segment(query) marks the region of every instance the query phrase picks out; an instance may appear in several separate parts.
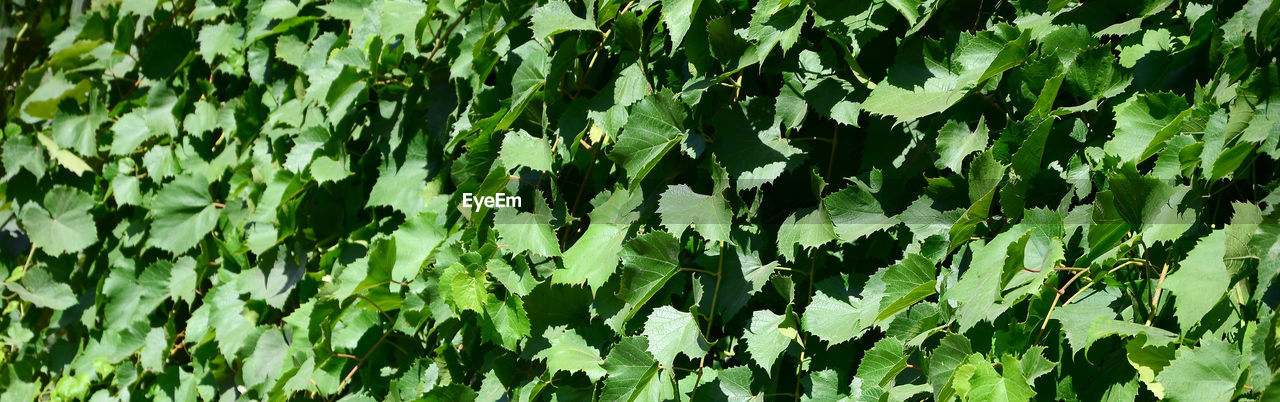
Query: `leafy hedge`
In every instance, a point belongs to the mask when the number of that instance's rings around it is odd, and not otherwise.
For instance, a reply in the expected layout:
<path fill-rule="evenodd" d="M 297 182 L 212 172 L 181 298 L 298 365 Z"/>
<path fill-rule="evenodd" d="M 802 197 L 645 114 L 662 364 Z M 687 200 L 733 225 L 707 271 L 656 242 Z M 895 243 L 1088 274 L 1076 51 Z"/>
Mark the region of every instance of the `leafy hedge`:
<path fill-rule="evenodd" d="M 177 0 L 72 1 L 2 0 L 3 236 L 0 253 L 0 399 L 254 400 L 295 398 L 333 400 L 724 400 L 765 399 L 1188 400 L 1268 399 L 1280 394 L 1280 293 L 1280 67 L 1280 1 L 1189 1 L 733 0 L 374 0 Z M 518 197 L 518 208 L 468 203 L 499 194 Z"/>

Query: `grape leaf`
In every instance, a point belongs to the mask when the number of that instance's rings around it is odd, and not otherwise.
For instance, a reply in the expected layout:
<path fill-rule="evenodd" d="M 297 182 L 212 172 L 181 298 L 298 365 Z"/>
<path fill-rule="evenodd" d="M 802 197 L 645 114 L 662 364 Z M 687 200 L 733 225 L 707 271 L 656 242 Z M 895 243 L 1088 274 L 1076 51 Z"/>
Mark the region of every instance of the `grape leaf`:
<path fill-rule="evenodd" d="M 33 243 L 51 255 L 57 255 L 78 252 L 93 244 L 97 239 L 97 228 L 89 211 L 93 208 L 93 201 L 88 194 L 74 188 L 58 185 L 46 193 L 42 204 L 29 203 L 22 210 L 20 219 Z"/>
<path fill-rule="evenodd" d="M 178 179 L 162 187 L 151 202 L 152 220 L 148 245 L 176 254 L 184 252 L 197 245 L 204 236 L 214 229 L 221 212 L 213 203 L 206 183 L 195 177 L 187 176 Z"/>
<path fill-rule="evenodd" d="M 648 350 L 665 368 L 672 365 L 676 355 L 680 353 L 691 358 L 701 357 L 707 350 L 707 345 L 696 322 L 690 313 L 677 310 L 669 306 L 665 306 L 654 309 L 648 317 L 644 326 L 643 334 L 649 341 Z"/>

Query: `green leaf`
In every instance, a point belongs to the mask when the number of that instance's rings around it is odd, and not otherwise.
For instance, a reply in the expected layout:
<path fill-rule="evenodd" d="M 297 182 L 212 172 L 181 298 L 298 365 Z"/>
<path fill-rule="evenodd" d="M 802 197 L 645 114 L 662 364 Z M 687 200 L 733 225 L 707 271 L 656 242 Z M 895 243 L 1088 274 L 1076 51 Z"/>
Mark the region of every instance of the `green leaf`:
<path fill-rule="evenodd" d="M 56 255 L 78 252 L 93 244 L 97 239 L 97 229 L 89 210 L 93 208 L 94 203 L 90 196 L 75 188 L 59 185 L 46 192 L 42 204 L 29 203 L 21 211 L 20 220 L 32 242 L 46 253 Z"/>
<path fill-rule="evenodd" d="M 1159 398 L 1164 398 L 1164 386 L 1156 381 L 1156 377 L 1175 357 L 1176 345 L 1147 345 L 1145 337 L 1139 337 L 1125 343 L 1127 361 L 1138 371 L 1139 378 L 1148 389 Z"/>
<path fill-rule="evenodd" d="M 484 326 L 486 338 L 494 341 L 506 349 L 515 351 L 519 341 L 529 337 L 531 333 L 530 323 L 522 300 L 518 297 L 507 297 L 504 301 L 500 302 L 493 298 L 490 298 L 484 310 L 485 314 L 488 319 L 488 325 Z"/>
<path fill-rule="evenodd" d="M 392 234 L 396 244 L 395 264 L 392 270 L 390 279 L 396 281 L 404 281 L 419 274 L 428 258 L 432 256 L 445 239 L 447 233 L 445 229 L 437 223 L 437 214 L 429 212 L 424 212 L 415 217 L 410 218 Z"/>
<path fill-rule="evenodd" d="M 628 178 L 628 186 L 633 189 L 649 172 L 668 151 L 685 138 L 686 134 L 682 124 L 686 116 L 684 106 L 676 101 L 670 92 L 660 92 L 648 96 L 631 108 L 629 120 L 609 156 L 625 170 Z"/>
<path fill-rule="evenodd" d="M 1122 321 L 1106 319 L 1096 319 L 1089 325 L 1089 336 L 1086 344 L 1092 344 L 1098 340 L 1113 335 L 1135 336 L 1141 334 L 1146 336 L 1153 345 L 1161 345 L 1170 343 L 1177 340 L 1177 335 L 1168 331 L 1146 325 Z"/>
<path fill-rule="evenodd" d="M 750 324 L 743 336 L 746 343 L 746 349 L 756 363 L 767 371 L 772 372 L 773 366 L 776 361 L 798 336 L 797 325 L 789 312 L 784 315 L 777 315 L 767 310 L 760 310 L 753 313 Z"/>
<path fill-rule="evenodd" d="M 19 109 L 24 120 L 35 121 L 42 119 L 46 120 L 54 118 L 59 103 L 68 98 L 79 98 L 82 103 L 84 95 L 89 89 L 90 81 L 84 80 L 74 83 L 67 79 L 65 74 L 59 72 L 52 74 L 46 75 L 39 85 L 26 96 Z"/>
<path fill-rule="evenodd" d="M 789 168 L 804 158 L 805 153 L 786 139 L 770 120 L 767 125 L 759 123 L 759 119 L 773 107 L 753 98 L 744 105 L 734 103 L 725 111 L 716 114 L 712 121 L 721 139 L 708 146 L 722 164 L 738 190 L 745 190 L 759 188 L 776 180 Z"/>
<path fill-rule="evenodd" d="M 1242 358 L 1241 353 L 1229 344 L 1212 339 L 1204 339 L 1200 347 L 1194 348 L 1184 347 L 1177 349 L 1176 358 L 1155 377 L 1157 382 L 1163 385 L 1166 397 L 1171 400 L 1203 401 L 1214 400 L 1230 400 L 1236 391 L 1236 384 L 1241 373 L 1240 362 Z"/>
<path fill-rule="evenodd" d="M 1093 305 L 1082 303 L 1075 303 L 1062 306 L 1056 309 L 1052 317 L 1060 323 L 1065 336 L 1071 349 L 1075 352 L 1086 349 L 1090 344 L 1090 330 L 1094 322 L 1098 320 L 1114 320 L 1116 314 L 1111 308 L 1104 305 Z"/>
<path fill-rule="evenodd" d="M 907 21 L 908 25 L 915 25 L 920 16 L 918 10 L 922 2 L 918 0 L 891 0 L 887 2 L 902 15 Z"/>
<path fill-rule="evenodd" d="M 999 185 L 1004 179 L 1007 167 L 995 159 L 994 155 L 990 150 L 977 156 L 971 163 L 967 178 L 969 199 L 972 203 L 964 212 L 962 216 L 952 225 L 948 232 L 950 240 L 948 252 L 953 251 L 967 242 L 980 223 L 987 220 L 990 216 L 992 203 Z"/>
<path fill-rule="evenodd" d="M 524 212 L 518 212 L 513 209 L 499 209 L 494 218 L 494 225 L 497 229 L 502 243 L 509 245 L 512 252 L 529 252 L 533 254 L 548 257 L 561 255 L 558 242 L 549 224 L 550 218 L 543 215 Z"/>
<path fill-rule="evenodd" d="M 359 341 L 378 324 L 379 319 L 375 312 L 362 308 L 350 308 L 343 311 L 341 315 L 333 322 L 332 337 L 333 346 L 337 350 L 353 350 L 359 345 Z"/>
<path fill-rule="evenodd" d="M 216 24 L 205 25 L 198 34 L 199 51 L 206 64 L 213 65 L 213 60 L 219 55 L 229 58 L 239 53 L 245 45 L 244 37 L 245 35 L 244 28 L 238 24 L 228 24 L 224 22 Z"/>
<path fill-rule="evenodd" d="M 836 291 L 838 289 L 824 289 L 820 286 L 819 291 L 814 294 L 802 317 L 801 323 L 804 330 L 831 344 L 838 344 L 860 336 L 872 325 L 877 311 L 875 306 L 868 307 L 867 299 Z"/>
<path fill-rule="evenodd" d="M 870 235 L 875 232 L 887 229 L 899 223 L 897 218 L 886 216 L 878 200 L 868 191 L 860 185 L 853 185 L 823 198 L 823 207 L 829 214 L 834 227 L 834 232 L 840 240 L 850 243 Z"/>
<path fill-rule="evenodd" d="M 511 80 L 513 98 L 509 108 L 494 128 L 496 130 L 504 130 L 510 127 L 523 112 L 536 93 L 544 88 L 549 71 L 548 49 L 543 44 L 531 41 L 513 50 L 513 59 L 518 56 L 519 64 Z M 532 155 L 540 152 L 537 148 L 533 148 L 529 151 Z"/>
<path fill-rule="evenodd" d="M 325 156 L 318 156 L 311 163 L 309 172 L 313 178 L 322 183 L 329 182 L 337 182 L 351 175 L 351 172 L 347 169 L 345 161 L 332 158 Z"/>
<path fill-rule="evenodd" d="M 366 206 L 388 206 L 409 216 L 415 216 L 423 209 L 425 202 L 417 191 L 411 189 L 423 189 L 429 172 L 420 164 L 409 162 L 396 169 L 385 167 L 381 169 L 376 182 L 369 194 Z"/>
<path fill-rule="evenodd" d="M 693 22 L 694 14 L 701 0 L 662 0 L 662 20 L 671 32 L 672 49 L 679 47 L 689 29 Z"/>
<path fill-rule="evenodd" d="M 895 117 L 898 121 L 908 121 L 946 110 L 959 101 L 986 80 L 1022 63 L 1028 54 L 1029 35 L 1009 26 L 1000 25 L 994 31 L 984 31 L 975 35 L 963 34 L 953 43 L 927 41 L 914 41 L 899 52 L 898 57 L 885 80 L 877 84 L 862 106 L 868 112 Z"/>
<path fill-rule="evenodd" d="M 147 334 L 143 348 L 139 351 L 140 357 L 140 364 L 144 369 L 155 371 L 161 369 L 163 365 L 164 354 L 168 352 L 167 347 L 171 345 L 163 328 L 152 328 Z"/>
<path fill-rule="evenodd" d="M 753 373 L 750 366 L 740 366 L 723 369 L 716 374 L 720 384 L 720 390 L 728 400 L 739 402 L 750 401 L 754 399 L 762 399 L 763 395 L 752 393 Z"/>
<path fill-rule="evenodd" d="M 799 245 L 806 249 L 818 247 L 837 238 L 831 219 L 824 208 L 807 208 L 796 211 L 786 218 L 779 229 L 777 234 L 779 252 L 789 260 L 795 260 L 795 246 Z"/>
<path fill-rule="evenodd" d="M 62 167 L 70 171 L 78 177 L 87 171 L 93 171 L 93 168 L 87 164 L 84 160 L 67 150 L 61 149 L 54 141 L 43 134 L 36 133 L 37 140 L 46 148 L 52 158 L 58 162 Z"/>
<path fill-rule="evenodd" d="M 555 372 L 563 371 L 572 372 L 582 372 L 592 379 L 600 379 L 607 373 L 603 367 L 604 361 L 597 349 L 587 344 L 586 340 L 575 330 L 561 326 L 548 328 L 542 335 L 549 343 L 549 347 L 537 353 L 535 358 L 546 360 L 548 370 Z"/>
<path fill-rule="evenodd" d="M 38 178 L 43 176 L 46 168 L 43 154 L 35 144 L 30 136 L 21 136 L 15 135 L 8 136 L 5 140 L 3 148 L 3 154 L 0 158 L 3 162 L 5 173 L 2 179 L 6 181 L 22 169 L 26 170 Z"/>
<path fill-rule="evenodd" d="M 543 38 L 563 32 L 572 30 L 597 31 L 595 24 L 592 20 L 579 17 L 573 13 L 568 4 L 562 0 L 554 0 L 535 9 L 532 18 L 532 29 L 536 38 Z"/>
<path fill-rule="evenodd" d="M 207 184 L 200 179 L 192 176 L 185 176 L 177 179 L 161 188 L 150 204 L 152 221 L 147 244 L 175 254 L 183 253 L 198 244 L 202 238 L 214 228 L 220 216 L 220 210 L 212 203 Z"/>
<path fill-rule="evenodd" d="M 1273 311 L 1280 268 L 1280 140 L 1279 3 L 1272 1 L 1010 2 L 786 0 L 502 1 L 422 0 L 261 0 L 252 2 L 124 0 L 73 8 L 6 6 L 0 27 L 6 85 L 0 168 L 0 400 L 199 399 L 393 401 L 732 400 L 864 401 L 967 400 L 1270 400 L 1280 393 L 1280 320 Z M 533 205 L 464 207 L 462 195 L 518 197 Z"/>
<path fill-rule="evenodd" d="M 616 270 L 619 260 L 619 256 L 631 222 L 637 217 L 632 211 L 639 206 L 643 198 L 639 190 L 633 192 L 620 189 L 610 194 L 606 194 L 603 202 L 590 214 L 591 222 L 586 231 L 563 255 L 564 268 L 556 270 L 552 278 L 552 283 L 577 284 L 587 283 L 593 290 L 603 285 Z"/>
<path fill-rule="evenodd" d="M 123 155 L 131 153 L 144 142 L 148 139 L 154 136 L 147 124 L 142 112 L 134 111 L 120 117 L 112 126 L 113 139 L 110 152 L 113 155 Z"/>
<path fill-rule="evenodd" d="M 707 351 L 708 347 L 692 314 L 680 311 L 670 306 L 663 306 L 653 310 L 648 317 L 644 326 L 643 335 L 648 339 L 649 343 L 647 350 L 665 367 L 671 367 L 678 352 L 690 358 L 697 358 L 703 356 Z"/>
<path fill-rule="evenodd" d="M 663 224 L 671 233 L 680 234 L 691 225 L 704 238 L 710 241 L 729 241 L 729 230 L 732 219 L 725 199 L 718 194 L 706 195 L 695 193 L 687 185 L 671 185 L 661 196 L 657 211 L 662 217 Z"/>
<path fill-rule="evenodd" d="M 798 40 L 799 34 L 807 15 L 807 7 L 798 5 L 789 7 L 785 4 L 791 0 L 765 0 L 757 3 L 747 30 L 747 37 L 755 42 L 752 46 L 754 51 L 749 50 L 748 56 L 754 56 L 755 60 L 764 60 L 775 46 L 780 46 L 784 52 L 790 49 Z"/>
<path fill-rule="evenodd" d="M 143 320 L 166 299 L 168 294 L 167 283 L 171 266 L 166 262 L 161 262 L 141 270 L 135 274 L 135 269 L 123 269 L 113 270 L 103 283 L 102 292 L 107 301 L 104 310 L 104 325 L 110 329 L 123 329 Z"/>
<path fill-rule="evenodd" d="M 999 372 L 984 360 L 969 359 L 975 370 L 971 380 L 972 388 L 969 392 L 971 396 L 985 400 L 996 401 L 1027 401 L 1036 395 L 1035 391 L 1029 386 L 1028 381 L 1024 376 L 1019 361 L 1012 356 L 1005 355 L 1000 358 L 1001 368 Z"/>
<path fill-rule="evenodd" d="M 5 283 L 6 287 L 24 300 L 36 306 L 57 310 L 64 310 L 76 304 L 76 298 L 71 287 L 66 284 L 57 282 L 49 272 L 44 267 L 34 267 L 27 270 L 23 276 L 20 284 L 13 282 Z"/>
<path fill-rule="evenodd" d="M 647 350 L 648 342 L 642 337 L 625 337 L 612 348 L 602 367 L 610 374 L 605 380 L 600 399 L 614 401 L 633 401 L 638 400 L 647 401 L 663 399 L 665 382 L 660 374 L 659 364 Z"/>
<path fill-rule="evenodd" d="M 887 337 L 880 340 L 869 350 L 865 353 L 858 366 L 857 376 L 870 384 L 885 387 L 896 377 L 899 372 L 906 368 L 908 356 L 905 352 L 905 347 L 902 341 L 891 337 Z"/>
<path fill-rule="evenodd" d="M 621 252 L 623 271 L 620 281 L 620 289 L 617 296 L 626 301 L 629 310 L 623 321 L 628 321 L 677 273 L 679 266 L 679 241 L 668 233 L 658 231 L 643 234 L 630 241 Z"/>
<path fill-rule="evenodd" d="M 450 293 L 454 304 L 460 311 L 470 310 L 479 313 L 485 312 L 484 308 L 484 304 L 489 296 L 487 287 L 489 283 L 482 274 L 474 274 L 465 270 L 453 276 L 449 282 Z M 458 264 L 453 266 L 460 267 Z"/>
<path fill-rule="evenodd" d="M 1148 158 L 1160 150 L 1165 142 L 1177 134 L 1182 127 L 1182 123 L 1191 113 L 1186 101 L 1181 97 L 1171 93 L 1141 94 L 1130 98 L 1115 108 L 1115 118 L 1116 125 L 1114 137 L 1104 145 L 1105 152 L 1110 155 L 1115 155 L 1126 161 L 1139 162 Z"/>
<path fill-rule="evenodd" d="M 97 155 L 97 134 L 99 126 L 106 122 L 107 118 L 106 114 L 97 107 L 91 107 L 91 113 L 82 115 L 72 115 L 60 112 L 56 113 L 52 126 L 52 137 L 60 147 L 68 148 L 85 157 L 92 157 Z"/>
<path fill-rule="evenodd" d="M 158 3 L 158 0 L 127 0 L 122 2 L 120 8 L 122 13 L 130 13 L 145 17 L 151 16 Z"/>
<path fill-rule="evenodd" d="M 963 173 L 963 161 L 970 154 L 984 150 L 988 142 L 988 131 L 984 116 L 978 122 L 976 130 L 971 131 L 964 123 L 954 120 L 950 120 L 938 131 L 937 146 L 937 151 L 940 157 L 933 163 L 938 169 L 946 168 L 958 173 Z"/>
<path fill-rule="evenodd" d="M 964 272 L 956 284 L 948 288 L 942 298 L 960 303 L 955 314 L 961 328 L 967 330 L 982 321 L 993 321 L 1009 307 L 999 303 L 1000 292 L 1003 288 L 1003 276 L 1009 247 L 1017 241 L 1025 234 L 1027 229 L 1023 226 L 1022 230 L 1012 230 L 1001 233 L 984 245 L 972 245 L 973 257 L 969 264 L 969 269 Z"/>
<path fill-rule="evenodd" d="M 418 43 L 418 23 L 425 17 L 428 10 L 428 5 L 417 1 L 401 0 L 385 0 L 382 5 L 382 12 L 380 24 L 383 39 L 389 41 L 399 38 L 403 39 L 404 46 L 403 48 L 413 54 L 417 54 L 420 47 Z"/>
<path fill-rule="evenodd" d="M 184 256 L 173 263 L 173 267 L 169 270 L 168 287 L 168 295 L 171 300 L 184 300 L 190 305 L 195 299 L 195 294 L 196 288 L 200 279 L 196 270 L 196 261 L 192 258 L 188 256 Z"/>
<path fill-rule="evenodd" d="M 526 262 L 520 259 L 516 259 L 516 268 L 509 265 L 500 259 L 491 259 L 486 266 L 490 274 L 494 276 L 508 291 L 515 295 L 522 296 L 528 296 L 538 282 L 531 274 Z"/>
<path fill-rule="evenodd" d="M 616 270 L 623 242 L 627 235 L 626 226 L 613 224 L 591 224 L 579 240 L 564 253 L 564 269 L 557 269 L 556 273 L 552 278 L 552 283 L 577 284 L 587 284 L 593 289 L 600 288 Z"/>
<path fill-rule="evenodd" d="M 1162 286 L 1174 295 L 1174 305 L 1178 314 L 1176 315 L 1179 325 L 1184 333 L 1191 330 L 1226 294 L 1230 283 L 1230 275 L 1224 262 L 1226 231 L 1218 230 L 1205 237 L 1200 239 L 1196 245 L 1168 276 Z"/>
<path fill-rule="evenodd" d="M 973 353 L 970 342 L 966 337 L 956 334 L 948 334 L 940 340 L 938 345 L 932 352 L 928 360 L 928 381 L 933 390 L 935 400 L 950 400 L 956 393 L 954 382 L 956 377 L 954 374 L 969 355 Z"/>
<path fill-rule="evenodd" d="M 532 136 L 522 130 L 507 134 L 503 140 L 500 155 L 502 165 L 510 169 L 523 166 L 534 170 L 547 172 L 552 170 L 552 151 L 545 140 Z"/>
<path fill-rule="evenodd" d="M 265 383 L 273 383 L 280 375 L 287 362 L 289 362 L 288 355 L 289 345 L 279 328 L 270 328 L 263 332 L 259 337 L 251 355 L 243 367 L 245 383 L 250 387 Z"/>
<path fill-rule="evenodd" d="M 937 271 L 932 261 L 918 254 L 910 254 L 900 262 L 883 270 L 883 281 L 885 285 L 885 291 L 876 320 L 882 321 L 908 308 L 912 305 L 925 299 L 935 293 Z"/>

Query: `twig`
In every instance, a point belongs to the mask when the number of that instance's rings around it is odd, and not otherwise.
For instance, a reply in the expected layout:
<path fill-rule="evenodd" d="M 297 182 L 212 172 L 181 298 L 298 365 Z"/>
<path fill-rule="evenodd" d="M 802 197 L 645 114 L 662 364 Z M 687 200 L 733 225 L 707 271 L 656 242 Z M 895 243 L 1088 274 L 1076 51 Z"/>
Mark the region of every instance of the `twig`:
<path fill-rule="evenodd" d="M 833 143 L 831 139 L 819 137 L 800 137 L 798 138 L 787 138 L 788 140 L 795 141 L 820 141 L 829 143 Z"/>
<path fill-rule="evenodd" d="M 828 166 L 825 179 L 829 182 L 833 169 L 836 152 L 838 148 L 838 133 L 839 125 L 838 123 L 833 126 L 833 135 L 831 145 L 831 150 L 829 156 Z"/>
<path fill-rule="evenodd" d="M 715 315 L 715 310 L 718 299 L 718 293 L 720 288 L 723 269 L 724 241 L 719 241 L 719 254 L 717 267 L 716 280 L 713 296 L 706 325 L 703 336 L 704 340 L 709 339 L 710 331 L 712 327 Z M 699 358 L 699 366 L 697 370 L 697 376 L 689 395 L 691 400 L 693 399 L 699 386 L 704 369 L 706 354 Z"/>
<path fill-rule="evenodd" d="M 183 349 L 184 345 L 182 341 L 185 337 L 185 329 L 176 335 L 170 350 L 169 355 L 166 359 L 166 363 L 179 350 Z"/>
<path fill-rule="evenodd" d="M 473 1 L 458 17 L 458 18 L 453 21 L 441 35 L 437 36 L 432 50 L 427 57 L 427 61 L 430 62 L 439 50 L 444 47 L 443 43 L 445 40 L 460 23 L 467 18 L 472 11 L 476 8 L 477 2 Z"/>
<path fill-rule="evenodd" d="M 781 270 L 791 272 L 797 274 L 804 275 L 808 275 L 808 272 L 799 270 L 791 269 L 793 268 L 784 267 L 778 266 L 780 267 L 774 267 L 775 270 Z"/>
<path fill-rule="evenodd" d="M 1040 328 L 1037 338 L 1037 343 L 1043 334 L 1048 322 L 1056 308 L 1057 303 L 1063 294 L 1065 289 L 1069 286 L 1084 273 L 1089 271 L 1085 270 L 1080 270 L 1060 289 L 1058 289 L 1053 302 Z M 1065 306 L 1069 304 L 1082 294 L 1098 280 L 1092 280 L 1062 304 Z M 1123 263 L 1106 272 L 1103 276 L 1108 275 L 1128 265 L 1145 263 L 1145 261 L 1135 259 Z"/>
<path fill-rule="evenodd" d="M 1067 281 L 1060 289 L 1056 289 L 1056 295 L 1047 314 L 1040 327 L 1037 337 L 1037 343 L 1043 334 L 1049 320 L 1055 310 L 1057 304 L 1063 294 L 1065 289 L 1067 288 L 1082 275 L 1088 270 L 1080 270 Z"/>
<path fill-rule="evenodd" d="M 356 364 L 348 373 L 340 383 L 337 389 L 340 391 L 345 386 L 367 359 L 385 340 L 394 330 L 394 322 L 366 353 L 358 360 Z M 335 391 L 335 396 L 339 393 Z"/>
<path fill-rule="evenodd" d="M 1169 265 L 1168 265 L 1167 261 L 1163 266 L 1161 271 L 1153 294 L 1152 303 L 1152 308 L 1144 325 L 1150 325 L 1154 317 L 1160 299 L 1163 281 L 1165 280 Z"/>
<path fill-rule="evenodd" d="M 585 172 L 573 205 L 568 215 L 571 217 L 575 214 L 577 209 L 580 204 L 582 196 L 598 156 L 596 149 L 592 148 L 588 148 L 592 153 L 592 158 Z M 564 231 L 560 240 L 561 247 L 564 248 L 570 229 L 570 225 L 565 225 L 563 229 Z"/>
<path fill-rule="evenodd" d="M 741 87 L 742 74 L 740 71 L 735 81 L 735 87 L 733 99 L 736 102 L 739 98 Z"/>
<path fill-rule="evenodd" d="M 26 269 L 30 266 L 34 253 L 38 247 L 33 244 L 25 261 L 22 267 L 22 271 L 25 273 Z"/>
<path fill-rule="evenodd" d="M 684 271 L 693 272 L 706 274 L 715 277 L 719 277 L 718 273 L 707 270 L 697 268 L 685 267 L 681 267 L 677 270 Z"/>

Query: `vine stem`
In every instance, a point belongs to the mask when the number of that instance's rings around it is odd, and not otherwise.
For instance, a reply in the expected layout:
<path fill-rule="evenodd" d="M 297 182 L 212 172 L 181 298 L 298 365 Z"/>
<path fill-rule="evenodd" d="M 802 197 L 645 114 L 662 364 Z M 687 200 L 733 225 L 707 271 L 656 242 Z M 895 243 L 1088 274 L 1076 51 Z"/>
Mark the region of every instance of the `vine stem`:
<path fill-rule="evenodd" d="M 692 272 L 701 273 L 718 277 L 719 275 L 718 273 L 707 270 L 697 268 L 685 267 L 681 267 L 677 270 Z"/>
<path fill-rule="evenodd" d="M 796 137 L 794 138 L 788 138 L 789 140 L 794 141 L 819 141 L 823 142 L 832 143 L 831 139 L 819 137 Z"/>
<path fill-rule="evenodd" d="M 469 4 L 468 8 L 459 15 L 446 29 L 443 33 L 435 38 L 432 50 L 427 57 L 427 61 L 430 62 L 439 50 L 444 47 L 444 42 L 446 39 L 459 24 L 468 17 L 471 12 L 477 7 L 478 3 L 473 1 Z"/>
<path fill-rule="evenodd" d="M 572 218 L 580 204 L 581 199 L 587 183 L 598 157 L 597 149 L 593 147 L 587 147 L 592 153 L 592 158 L 585 172 L 574 202 L 573 206 L 568 215 Z M 560 240 L 560 244 L 561 248 L 564 248 L 570 229 L 569 225 L 566 224 Z"/>
<path fill-rule="evenodd" d="M 1152 303 L 1152 307 L 1148 317 L 1144 325 L 1150 325 L 1154 317 L 1161 295 L 1163 281 L 1165 280 L 1169 265 L 1168 265 L 1167 261 L 1163 266 L 1153 293 Z"/>
<path fill-rule="evenodd" d="M 1048 322 L 1056 308 L 1057 303 L 1068 287 L 1088 270 L 1080 270 L 1071 279 L 1058 290 L 1050 309 L 1043 321 L 1037 336 L 1037 344 L 1043 335 Z M 1068 305 L 1081 295 L 1094 284 L 1099 282 L 1090 277 L 1090 282 L 1076 292 L 1061 305 L 1065 306 Z M 1137 259 L 1133 259 L 1125 262 L 1107 271 L 1103 276 L 1111 274 L 1126 266 L 1134 264 L 1143 264 L 1147 261 Z"/>
<path fill-rule="evenodd" d="M 1064 285 L 1057 289 L 1056 294 L 1050 308 L 1043 321 L 1037 336 L 1037 343 L 1038 343 L 1046 328 L 1049 320 L 1056 308 L 1056 306 L 1061 297 L 1064 293 L 1065 289 L 1085 273 L 1087 272 L 1087 268 L 1086 270 L 1081 270 L 1076 272 Z"/>
<path fill-rule="evenodd" d="M 574 94 L 569 98 L 576 99 L 581 93 L 582 87 L 584 86 L 586 78 L 593 67 L 599 55 L 599 51 L 604 47 L 606 41 L 612 32 L 612 26 L 602 33 L 601 44 L 592 51 L 592 55 L 586 67 L 580 76 Z M 627 12 L 631 6 L 636 2 L 633 0 L 626 5 L 617 13 L 620 15 Z"/>
<path fill-rule="evenodd" d="M 833 135 L 831 143 L 831 151 L 829 155 L 828 167 L 826 174 L 826 181 L 830 182 L 830 178 L 832 173 L 835 158 L 838 145 L 839 136 L 838 135 L 839 124 L 837 122 L 833 129 Z"/>
<path fill-rule="evenodd" d="M 736 101 L 739 99 L 741 88 L 742 74 L 740 71 L 735 81 L 735 87 L 733 99 Z"/>
<path fill-rule="evenodd" d="M 367 359 L 385 340 L 391 333 L 394 329 L 394 324 L 392 324 L 367 352 L 358 360 L 356 364 L 347 374 L 339 385 L 338 390 L 341 391 Z M 334 392 L 334 396 L 338 395 L 338 392 Z"/>
<path fill-rule="evenodd" d="M 29 267 L 31 263 L 35 252 L 38 247 L 33 244 L 23 265 L 21 269 L 25 272 Z"/>
<path fill-rule="evenodd" d="M 796 367 L 796 376 L 793 394 L 797 402 L 800 398 L 800 376 L 807 350 L 805 342 L 801 342 L 801 352 Z M 816 258 L 817 250 L 815 249 L 811 254 L 811 262 L 808 277 L 808 290 L 806 293 L 806 310 L 812 300 L 814 289 L 813 279 L 816 262 Z"/>
<path fill-rule="evenodd" d="M 710 331 L 712 327 L 715 316 L 715 310 L 718 299 L 718 293 L 720 288 L 723 270 L 724 242 L 720 240 L 719 245 L 719 253 L 717 265 L 717 271 L 715 275 L 716 281 L 709 313 L 703 336 L 704 340 L 709 339 Z M 689 395 L 691 400 L 693 399 L 699 386 L 704 371 L 706 354 L 699 359 L 699 366 L 697 370 L 697 376 Z"/>
<path fill-rule="evenodd" d="M 385 330 L 383 335 L 367 350 L 363 356 L 358 359 L 354 367 L 351 369 L 340 383 L 336 392 L 327 400 L 330 400 L 340 392 L 368 358 L 386 339 L 395 329 L 395 321 L 379 306 L 366 296 L 359 294 L 354 296 L 370 303 L 385 319 L 389 320 L 389 327 Z M 405 351 L 397 346 L 403 353 Z M 355 304 L 351 303 L 348 307 Z"/>

